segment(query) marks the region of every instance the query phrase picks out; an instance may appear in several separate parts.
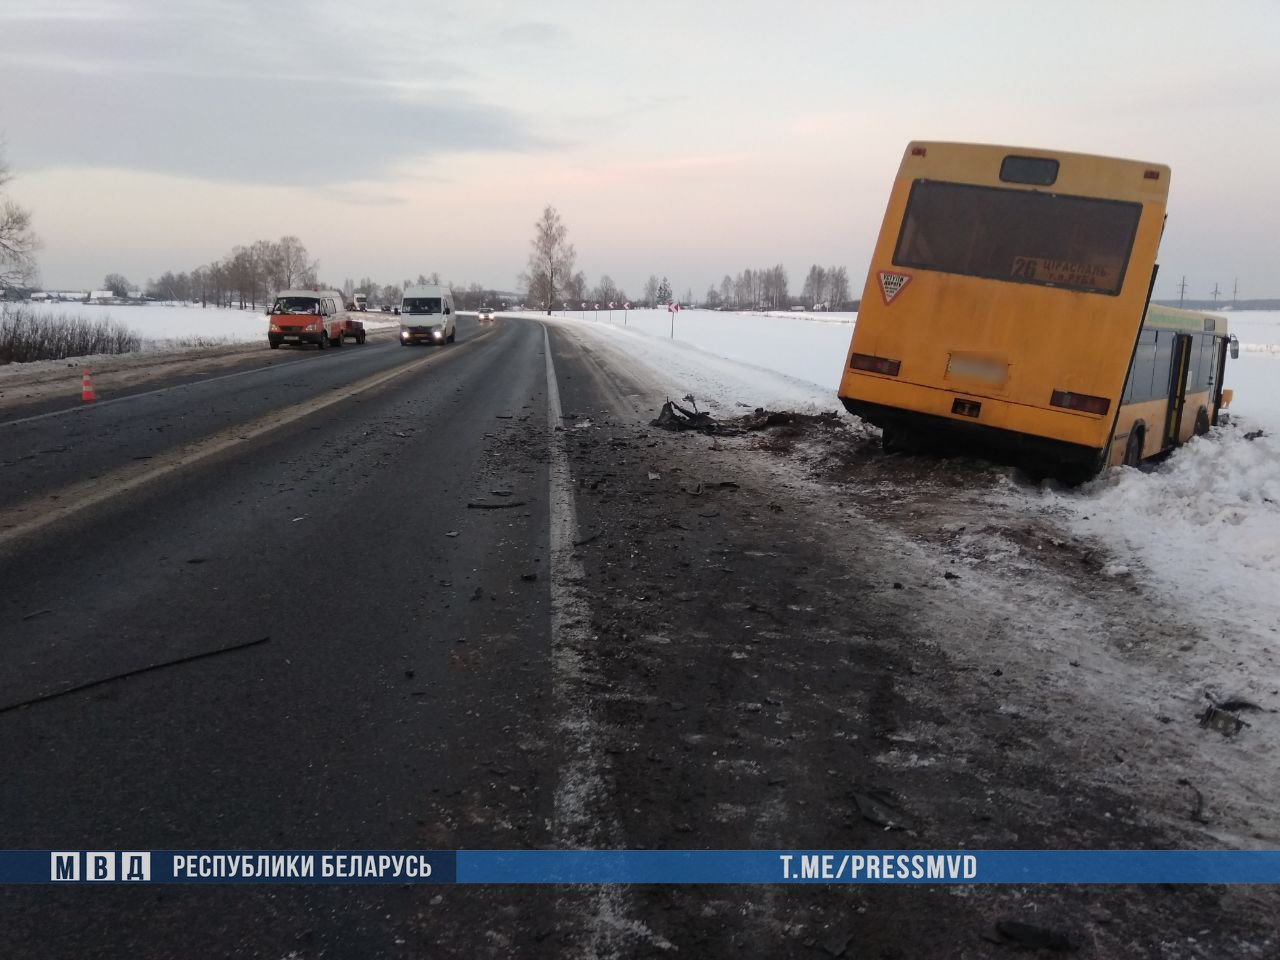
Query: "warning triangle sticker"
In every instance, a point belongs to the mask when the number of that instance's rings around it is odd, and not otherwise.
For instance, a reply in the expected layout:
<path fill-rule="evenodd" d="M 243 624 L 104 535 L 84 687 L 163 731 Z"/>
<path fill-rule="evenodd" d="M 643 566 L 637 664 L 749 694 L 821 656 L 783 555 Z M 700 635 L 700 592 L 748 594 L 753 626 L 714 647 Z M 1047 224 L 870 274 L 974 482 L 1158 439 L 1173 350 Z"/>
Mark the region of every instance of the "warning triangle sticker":
<path fill-rule="evenodd" d="M 888 272 L 879 272 L 878 276 L 882 292 L 882 297 L 885 305 L 889 305 L 911 279 L 910 275 L 892 273 Z"/>

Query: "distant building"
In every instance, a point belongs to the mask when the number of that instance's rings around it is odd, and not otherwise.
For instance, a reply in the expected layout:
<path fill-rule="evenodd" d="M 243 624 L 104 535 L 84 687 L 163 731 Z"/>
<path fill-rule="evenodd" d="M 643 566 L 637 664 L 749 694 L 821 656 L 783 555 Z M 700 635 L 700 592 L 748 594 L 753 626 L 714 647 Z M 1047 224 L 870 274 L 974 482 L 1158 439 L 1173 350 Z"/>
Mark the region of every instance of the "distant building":
<path fill-rule="evenodd" d="M 94 290 L 89 295 L 87 299 L 88 303 L 105 303 L 115 299 L 114 293 L 110 290 Z"/>

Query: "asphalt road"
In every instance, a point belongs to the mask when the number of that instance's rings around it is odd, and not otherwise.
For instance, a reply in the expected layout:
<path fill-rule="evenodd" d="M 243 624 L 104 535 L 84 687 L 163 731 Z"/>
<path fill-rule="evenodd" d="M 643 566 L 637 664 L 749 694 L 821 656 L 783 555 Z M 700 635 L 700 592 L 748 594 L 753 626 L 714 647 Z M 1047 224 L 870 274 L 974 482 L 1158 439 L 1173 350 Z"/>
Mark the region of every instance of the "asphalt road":
<path fill-rule="evenodd" d="M 181 657 L 266 638 L 260 645 L 86 689 L 0 714 L 0 845 L 9 848 L 447 848 L 468 843 L 468 822 L 450 830 L 425 813 L 430 800 L 460 810 L 518 731 L 537 721 L 548 668 L 546 389 L 541 325 L 510 320 L 486 332 L 467 322 L 454 345 L 409 350 L 390 343 L 299 356 L 299 363 L 179 386 L 132 400 L 0 428 L 5 499 L 33 501 L 144 456 L 160 461 L 175 445 L 315 399 L 374 374 L 418 363 L 402 376 L 173 471 L 0 547 L 0 630 L 4 637 L 0 708 Z M 376 956 L 405 922 L 417 893 L 396 889 L 166 890 L 144 911 L 123 887 L 84 896 L 12 888 L 0 891 L 8 956 L 176 956 L 198 942 L 226 948 L 242 942 L 281 956 L 311 938 L 351 956 Z M 530 828 L 545 821 L 541 781 L 555 770 L 518 769 L 509 761 L 505 789 L 527 791 Z"/>

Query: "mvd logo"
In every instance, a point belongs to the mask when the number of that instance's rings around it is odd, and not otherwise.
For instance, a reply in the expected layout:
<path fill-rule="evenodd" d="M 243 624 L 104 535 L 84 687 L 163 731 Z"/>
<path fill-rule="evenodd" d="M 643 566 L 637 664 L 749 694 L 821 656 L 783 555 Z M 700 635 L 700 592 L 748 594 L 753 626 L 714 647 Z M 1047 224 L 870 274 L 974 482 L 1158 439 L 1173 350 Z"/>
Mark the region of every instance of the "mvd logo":
<path fill-rule="evenodd" d="M 151 877 L 151 853 L 146 851 L 52 851 L 50 855 L 50 881 L 85 881 L 112 882 L 149 881 Z"/>

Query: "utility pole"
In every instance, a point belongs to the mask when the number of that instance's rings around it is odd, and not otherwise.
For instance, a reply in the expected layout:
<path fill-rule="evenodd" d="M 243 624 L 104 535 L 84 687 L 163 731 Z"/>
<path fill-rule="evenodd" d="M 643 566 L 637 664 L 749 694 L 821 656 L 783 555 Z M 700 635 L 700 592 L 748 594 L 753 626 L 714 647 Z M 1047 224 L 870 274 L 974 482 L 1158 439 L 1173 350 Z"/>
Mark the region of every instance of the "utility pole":
<path fill-rule="evenodd" d="M 1179 299 L 1179 307 L 1182 307 L 1184 302 L 1187 279 L 1185 275 L 1183 275 L 1180 280 L 1179 287 L 1180 298 Z"/>
<path fill-rule="evenodd" d="M 1219 293 L 1219 286 L 1216 281 L 1212 292 L 1215 305 L 1216 305 L 1218 299 Z"/>
<path fill-rule="evenodd" d="M 1232 300 L 1233 306 L 1237 305 L 1238 301 L 1238 278 L 1233 281 L 1233 295 Z"/>

